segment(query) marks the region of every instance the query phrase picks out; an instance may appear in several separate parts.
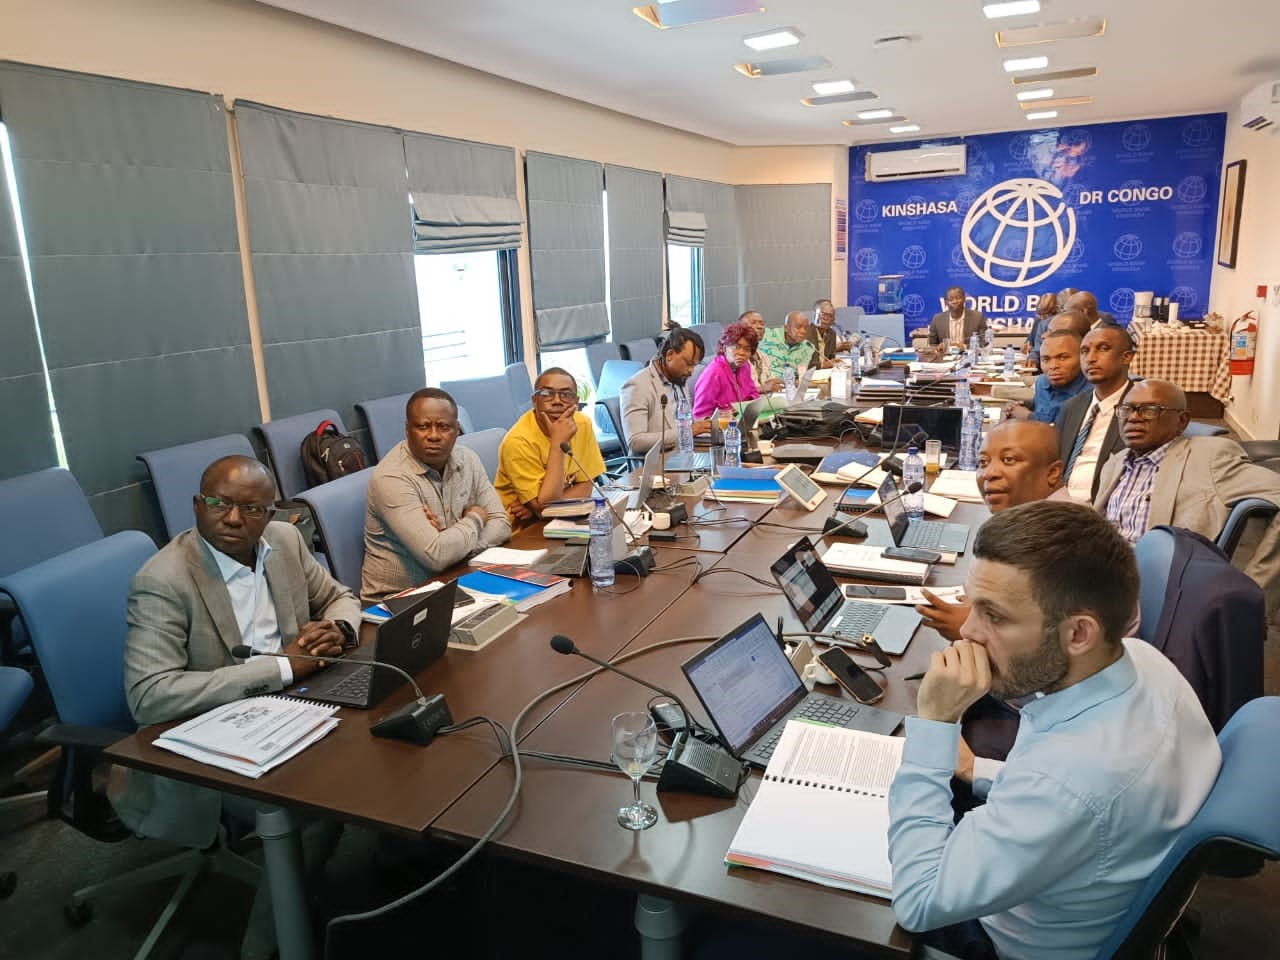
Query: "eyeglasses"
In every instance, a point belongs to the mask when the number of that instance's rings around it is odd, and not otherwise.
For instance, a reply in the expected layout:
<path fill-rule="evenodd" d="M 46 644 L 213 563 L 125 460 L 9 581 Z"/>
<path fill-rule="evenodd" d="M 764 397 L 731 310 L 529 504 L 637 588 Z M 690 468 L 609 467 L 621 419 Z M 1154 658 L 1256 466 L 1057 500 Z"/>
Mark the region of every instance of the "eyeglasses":
<path fill-rule="evenodd" d="M 539 388 L 534 391 L 533 395 L 538 398 L 545 400 L 550 400 L 554 398 L 558 398 L 567 402 L 576 402 L 578 397 L 576 390 L 568 389 Z"/>
<path fill-rule="evenodd" d="M 1167 412 L 1181 412 L 1186 408 L 1174 408 L 1158 404 L 1135 404 L 1121 403 L 1115 409 L 1116 418 L 1123 421 L 1129 419 L 1135 415 L 1139 421 L 1147 422 L 1154 421 Z"/>
<path fill-rule="evenodd" d="M 216 515 L 222 515 L 228 513 L 234 508 L 238 509 L 243 518 L 257 520 L 265 518 L 275 510 L 274 504 L 269 505 L 253 504 L 240 504 L 224 498 L 200 494 L 198 496 L 207 510 Z"/>

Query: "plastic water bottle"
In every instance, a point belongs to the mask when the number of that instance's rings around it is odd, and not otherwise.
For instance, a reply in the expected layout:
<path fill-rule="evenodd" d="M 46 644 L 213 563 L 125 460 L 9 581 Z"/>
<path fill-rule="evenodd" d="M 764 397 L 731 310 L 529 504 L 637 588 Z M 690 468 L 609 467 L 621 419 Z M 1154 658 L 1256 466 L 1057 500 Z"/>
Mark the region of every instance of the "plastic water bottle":
<path fill-rule="evenodd" d="M 979 344 L 979 339 L 976 330 L 971 336 L 969 342 L 969 355 L 968 359 L 971 366 L 977 366 L 981 359 L 981 354 Z"/>
<path fill-rule="evenodd" d="M 1003 375 L 1003 379 L 1008 380 L 1013 380 L 1017 378 L 1016 370 L 1015 351 L 1013 345 L 1005 345 L 1003 361 L 1004 362 Z"/>
<path fill-rule="evenodd" d="M 862 368 L 863 375 L 870 375 L 876 370 L 877 366 L 875 355 L 874 346 L 870 339 L 864 341 L 863 349 Z"/>
<path fill-rule="evenodd" d="M 789 363 L 784 365 L 782 374 L 784 387 L 784 393 L 787 403 L 794 401 L 797 385 L 795 368 Z"/>
<path fill-rule="evenodd" d="M 925 466 L 916 446 L 912 445 L 908 449 L 903 468 L 903 479 L 905 487 L 909 490 L 913 484 L 917 483 L 921 485 L 917 493 L 904 493 L 903 502 L 909 521 L 913 522 L 922 520 L 924 516 L 924 493 L 923 486 L 925 479 Z"/>
<path fill-rule="evenodd" d="M 601 497 L 596 497 L 589 521 L 589 561 L 591 577 L 593 586 L 600 588 L 613 586 L 615 579 L 613 548 L 613 515 L 605 499 Z"/>
<path fill-rule="evenodd" d="M 989 326 L 984 329 L 983 338 L 984 348 L 988 351 L 992 350 L 994 339 L 994 330 Z"/>
<path fill-rule="evenodd" d="M 980 448 L 981 426 L 981 421 L 975 418 L 974 406 L 970 403 L 963 407 L 962 429 L 958 465 L 959 469 L 967 471 L 973 471 L 977 469 L 977 453 Z"/>
<path fill-rule="evenodd" d="M 955 388 L 955 405 L 963 410 L 967 410 L 971 396 L 970 385 L 966 371 L 961 371 L 961 377 L 956 381 Z"/>
<path fill-rule="evenodd" d="M 691 404 L 687 396 L 682 394 L 676 405 L 677 441 L 678 450 L 682 453 L 692 453 L 695 447 L 693 431 L 693 420 Z"/>
<path fill-rule="evenodd" d="M 741 467 L 741 454 L 742 436 L 736 419 L 730 410 L 730 418 L 723 432 L 724 444 L 724 467 Z"/>

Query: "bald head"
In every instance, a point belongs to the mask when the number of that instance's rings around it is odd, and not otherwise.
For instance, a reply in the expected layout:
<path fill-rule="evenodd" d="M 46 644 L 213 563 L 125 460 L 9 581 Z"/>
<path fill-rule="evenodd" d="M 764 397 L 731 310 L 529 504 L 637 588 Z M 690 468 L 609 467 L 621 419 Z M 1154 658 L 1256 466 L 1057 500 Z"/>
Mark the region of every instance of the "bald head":
<path fill-rule="evenodd" d="M 1062 485 L 1063 464 L 1059 455 L 1059 433 L 1052 424 L 1031 420 L 1009 420 L 996 425 L 986 434 L 978 459 L 977 483 L 982 496 L 993 513 L 1028 502 L 1045 499 Z"/>
<path fill-rule="evenodd" d="M 1183 433 L 1190 419 L 1185 393 L 1181 388 L 1167 380 L 1151 379 L 1135 383 L 1125 395 L 1121 408 L 1117 408 L 1120 430 L 1126 447 L 1138 455 L 1146 454 L 1164 445 Z"/>
<path fill-rule="evenodd" d="M 1091 324 L 1083 312 L 1078 310 L 1065 310 L 1057 314 L 1050 322 L 1046 332 L 1065 331 L 1072 332 L 1081 338 L 1089 331 Z"/>
<path fill-rule="evenodd" d="M 792 311 L 787 315 L 784 330 L 785 339 L 790 344 L 794 345 L 805 340 L 809 331 L 810 322 L 808 314 L 801 311 Z"/>
<path fill-rule="evenodd" d="M 1084 314 L 1091 326 L 1099 320 L 1097 297 L 1092 293 L 1085 290 L 1079 290 L 1070 296 L 1064 305 L 1065 309 L 1078 311 Z"/>

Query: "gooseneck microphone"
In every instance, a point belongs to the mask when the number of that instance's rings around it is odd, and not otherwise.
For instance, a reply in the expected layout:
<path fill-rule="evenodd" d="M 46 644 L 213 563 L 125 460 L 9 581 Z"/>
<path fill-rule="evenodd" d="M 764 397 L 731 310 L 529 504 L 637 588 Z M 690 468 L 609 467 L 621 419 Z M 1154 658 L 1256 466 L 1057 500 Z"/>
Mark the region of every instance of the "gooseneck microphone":
<path fill-rule="evenodd" d="M 665 442 L 666 416 L 670 397 L 664 392 L 659 396 L 661 418 L 660 451 L 660 473 L 665 474 L 665 455 L 666 451 Z"/>
<path fill-rule="evenodd" d="M 735 798 L 748 770 L 747 765 L 736 759 L 719 745 L 696 740 L 692 736 L 693 727 L 691 716 L 681 699 L 671 692 L 577 648 L 571 639 L 559 633 L 551 638 L 550 645 L 559 654 L 576 655 L 670 699 L 681 711 L 685 727 L 673 739 L 657 785 L 657 791 L 682 792 L 721 797 Z"/>
<path fill-rule="evenodd" d="M 326 664 L 343 664 L 384 668 L 399 674 L 412 687 L 416 699 L 388 715 L 373 726 L 370 731 L 376 736 L 407 740 L 424 746 L 430 743 L 439 729 L 453 722 L 442 693 L 426 697 L 412 676 L 396 665 L 374 660 L 353 660 L 342 657 L 334 657 L 261 651 L 241 643 L 231 649 L 232 656 L 243 661 L 255 656 L 268 656 L 277 658 L 306 660 Z"/>
<path fill-rule="evenodd" d="M 859 531 L 856 526 L 863 519 L 882 510 L 889 503 L 895 502 L 908 495 L 920 492 L 924 488 L 922 483 L 915 481 L 902 491 L 887 500 L 856 516 L 837 522 L 834 517 L 828 519 L 824 527 L 823 536 L 838 534 L 847 527 L 854 531 L 847 535 L 865 537 L 868 533 L 864 526 Z"/>

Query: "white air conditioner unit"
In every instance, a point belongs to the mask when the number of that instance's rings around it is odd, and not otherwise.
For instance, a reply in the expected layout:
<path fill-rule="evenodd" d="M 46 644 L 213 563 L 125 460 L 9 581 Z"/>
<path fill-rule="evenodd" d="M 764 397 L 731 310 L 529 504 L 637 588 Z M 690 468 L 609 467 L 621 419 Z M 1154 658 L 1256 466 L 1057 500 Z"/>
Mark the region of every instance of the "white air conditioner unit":
<path fill-rule="evenodd" d="M 966 173 L 966 147 L 963 143 L 881 152 L 870 152 L 866 154 L 865 180 L 869 182 L 880 182 L 932 177 L 958 176 Z"/>
<path fill-rule="evenodd" d="M 1267 130 L 1273 133 L 1280 132 L 1280 80 L 1271 80 L 1260 85 L 1252 90 L 1243 97 L 1240 108 L 1241 116 L 1241 124 L 1244 128 L 1257 131 Z"/>

